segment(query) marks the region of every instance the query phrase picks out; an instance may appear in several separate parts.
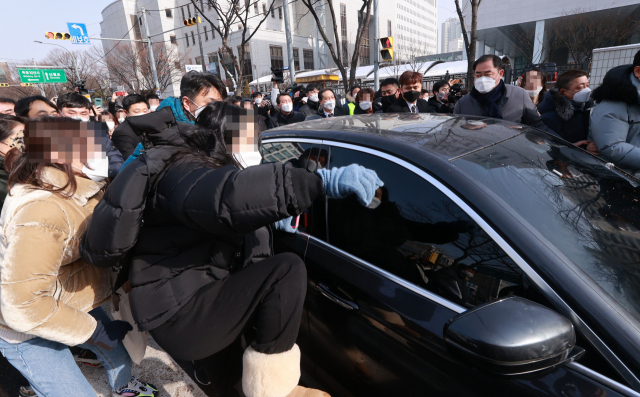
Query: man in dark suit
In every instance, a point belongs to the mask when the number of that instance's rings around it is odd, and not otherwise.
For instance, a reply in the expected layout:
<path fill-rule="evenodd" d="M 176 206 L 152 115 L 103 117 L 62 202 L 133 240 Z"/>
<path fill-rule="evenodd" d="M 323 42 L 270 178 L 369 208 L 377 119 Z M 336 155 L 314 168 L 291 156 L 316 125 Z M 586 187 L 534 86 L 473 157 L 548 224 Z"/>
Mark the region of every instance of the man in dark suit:
<path fill-rule="evenodd" d="M 342 106 L 337 106 L 336 103 L 335 94 L 333 90 L 329 88 L 325 88 L 320 91 L 318 95 L 319 99 L 319 105 L 318 114 L 323 118 L 329 118 L 333 117 L 349 115 L 349 111 Z"/>
<path fill-rule="evenodd" d="M 423 76 L 420 72 L 406 71 L 400 77 L 399 82 L 401 86 L 402 96 L 392 105 L 385 110 L 385 113 L 431 113 L 432 111 L 427 101 L 419 98 L 421 94 Z"/>

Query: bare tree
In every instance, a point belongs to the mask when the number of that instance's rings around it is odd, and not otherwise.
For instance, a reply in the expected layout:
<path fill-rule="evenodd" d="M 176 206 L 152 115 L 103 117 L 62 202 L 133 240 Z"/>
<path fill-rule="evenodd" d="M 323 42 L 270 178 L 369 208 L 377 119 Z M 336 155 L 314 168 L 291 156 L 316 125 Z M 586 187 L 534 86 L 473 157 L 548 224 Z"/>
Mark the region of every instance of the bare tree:
<path fill-rule="evenodd" d="M 40 61 L 41 64 L 52 66 L 58 66 L 65 71 L 67 79 L 67 83 L 58 86 L 59 94 L 66 90 L 75 91 L 75 84 L 78 77 L 85 81 L 85 88 L 95 90 L 97 96 L 106 96 L 109 89 L 109 80 L 107 74 L 107 70 L 104 65 L 96 61 L 96 55 L 101 53 L 103 47 L 92 47 L 92 50 L 80 50 L 71 52 L 59 49 L 55 49 L 49 52 L 45 58 Z M 47 91 L 53 95 L 53 89 L 47 86 Z M 74 64 L 77 65 L 77 74 L 74 68 Z"/>
<path fill-rule="evenodd" d="M 16 100 L 28 96 L 41 94 L 40 87 L 24 87 L 20 86 L 20 80 L 16 65 L 22 65 L 29 64 L 29 61 L 20 61 L 16 63 L 0 62 L 0 67 L 4 69 L 6 76 L 6 81 L 1 82 L 10 84 L 10 87 L 0 87 L 0 96 L 10 98 Z"/>
<path fill-rule="evenodd" d="M 254 3 L 249 0 L 206 0 L 205 3 L 215 11 L 217 21 L 215 22 L 204 14 L 204 10 L 199 7 L 197 0 L 190 0 L 199 13 L 220 36 L 222 43 L 222 47 L 218 49 L 219 59 L 222 61 L 224 54 L 232 59 L 239 84 L 234 80 L 234 74 L 230 71 L 225 63 L 221 62 L 226 73 L 233 81 L 237 89 L 241 89 L 249 84 L 243 84 L 244 76 L 250 74 L 251 70 L 247 63 L 246 56 L 249 42 L 258 31 L 260 27 L 268 17 L 270 11 L 274 8 L 275 0 L 271 0 L 268 10 L 264 11 L 253 27 L 249 26 L 255 24 L 248 21 L 257 16 L 249 17 L 251 7 Z M 234 54 L 233 49 L 230 45 L 231 34 L 234 32 L 234 27 L 236 32 L 241 31 L 241 41 L 238 50 L 238 58 Z"/>
<path fill-rule="evenodd" d="M 349 75 L 347 75 L 346 67 L 349 56 L 348 52 L 349 44 L 345 43 L 346 37 L 341 41 L 337 25 L 338 23 L 333 4 L 333 0 L 326 0 L 330 12 L 329 13 L 337 49 L 329 38 L 326 31 L 322 28 L 322 24 L 316 10 L 317 3 L 324 0 L 302 0 L 302 4 L 307 8 L 309 13 L 313 16 L 319 32 L 327 46 L 334 61 L 341 74 L 345 93 L 349 86 L 355 85 L 356 71 L 360 55 L 360 50 L 364 37 L 364 33 L 369 24 L 373 0 L 362 0 L 362 5 L 359 11 L 360 19 L 352 52 L 350 58 L 349 71 Z M 306 15 L 304 14 L 301 19 Z"/>
<path fill-rule="evenodd" d="M 510 35 L 513 39 L 515 43 L 521 50 L 526 60 L 526 64 L 531 64 L 534 58 L 538 58 L 542 62 L 548 62 L 555 51 L 559 48 L 560 42 L 557 35 L 546 35 L 545 39 L 543 40 L 536 36 L 535 29 L 522 29 L 519 25 L 509 31 Z M 534 54 L 537 48 L 538 53 Z"/>
<path fill-rule="evenodd" d="M 456 10 L 461 24 L 461 28 L 464 41 L 465 50 L 467 55 L 468 64 L 466 84 L 469 89 L 473 86 L 473 64 L 476 58 L 477 28 L 478 9 L 482 0 L 468 0 L 468 3 L 465 3 L 465 10 L 468 4 L 469 5 L 471 14 L 469 19 L 471 19 L 469 28 L 467 28 L 466 22 L 463 14 L 463 10 L 460 5 L 460 0 L 455 0 Z"/>
<path fill-rule="evenodd" d="M 152 73 L 147 44 L 138 43 L 134 45 L 121 45 L 112 49 L 106 57 L 102 56 L 98 50 L 94 55 L 96 64 L 100 64 L 108 70 L 111 81 L 124 86 L 133 92 L 148 91 L 155 92 L 155 84 Z M 163 43 L 154 43 L 153 47 L 155 63 L 160 89 L 164 90 L 182 77 L 180 65 L 184 64 L 186 58 L 173 46 L 168 46 Z"/>
<path fill-rule="evenodd" d="M 576 9 L 563 15 L 564 19 L 559 23 L 554 24 L 552 30 L 560 46 L 568 48 L 569 56 L 574 63 L 580 64 L 591 58 L 593 49 L 626 44 L 629 38 L 640 29 L 640 23 L 633 15 L 627 16 L 620 11 L 598 12 L 591 12 L 586 9 Z"/>

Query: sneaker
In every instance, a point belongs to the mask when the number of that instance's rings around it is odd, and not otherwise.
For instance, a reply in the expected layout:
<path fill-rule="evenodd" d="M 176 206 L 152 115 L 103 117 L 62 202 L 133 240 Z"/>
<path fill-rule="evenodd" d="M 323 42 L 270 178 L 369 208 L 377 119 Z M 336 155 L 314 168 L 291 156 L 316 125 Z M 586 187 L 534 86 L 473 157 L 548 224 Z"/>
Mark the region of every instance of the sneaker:
<path fill-rule="evenodd" d="M 76 352 L 73 352 L 73 355 L 76 362 L 81 363 L 88 366 L 95 367 L 99 367 L 103 365 L 98 359 L 95 353 L 90 350 L 86 349 L 81 349 Z"/>
<path fill-rule="evenodd" d="M 208 377 L 208 376 L 204 370 L 204 367 L 198 365 L 194 363 L 195 366 L 194 371 L 194 377 L 196 381 L 197 382 L 202 385 L 206 386 L 211 384 L 211 382 Z"/>
<path fill-rule="evenodd" d="M 157 394 L 158 390 L 155 386 L 148 383 L 142 381 L 133 375 L 128 383 L 128 384 L 118 390 L 114 392 L 114 396 L 119 396 L 132 397 L 136 396 L 145 397 L 153 397 Z"/>
<path fill-rule="evenodd" d="M 19 396 L 22 397 L 36 397 L 37 395 L 33 389 L 32 390 L 31 386 L 21 386 L 19 390 Z"/>

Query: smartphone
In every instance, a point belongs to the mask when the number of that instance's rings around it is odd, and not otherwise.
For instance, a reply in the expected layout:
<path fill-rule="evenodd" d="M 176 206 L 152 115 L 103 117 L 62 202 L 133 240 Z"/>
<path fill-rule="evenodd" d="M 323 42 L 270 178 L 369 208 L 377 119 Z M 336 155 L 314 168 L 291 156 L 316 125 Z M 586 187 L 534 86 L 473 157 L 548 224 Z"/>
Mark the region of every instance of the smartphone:
<path fill-rule="evenodd" d="M 103 104 L 103 99 L 101 98 L 95 98 L 94 100 L 94 104 L 96 107 L 100 106 L 100 108 Z"/>
<path fill-rule="evenodd" d="M 116 94 L 116 96 L 123 96 L 127 93 L 124 91 L 117 91 Z"/>

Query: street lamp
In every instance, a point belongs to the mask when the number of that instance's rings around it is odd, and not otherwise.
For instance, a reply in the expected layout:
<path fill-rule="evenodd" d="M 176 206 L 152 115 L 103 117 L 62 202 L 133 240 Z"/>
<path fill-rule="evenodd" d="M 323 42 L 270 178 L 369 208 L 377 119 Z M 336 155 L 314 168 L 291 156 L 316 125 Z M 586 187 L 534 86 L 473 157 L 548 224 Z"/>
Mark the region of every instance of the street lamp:
<path fill-rule="evenodd" d="M 78 80 L 79 82 L 80 78 L 78 70 L 77 65 L 74 54 L 69 50 L 65 47 L 57 44 L 49 43 L 44 43 L 40 41 L 34 41 L 34 42 L 46 45 L 52 45 L 57 46 L 62 48 L 71 54 L 73 65 L 77 80 Z"/>

